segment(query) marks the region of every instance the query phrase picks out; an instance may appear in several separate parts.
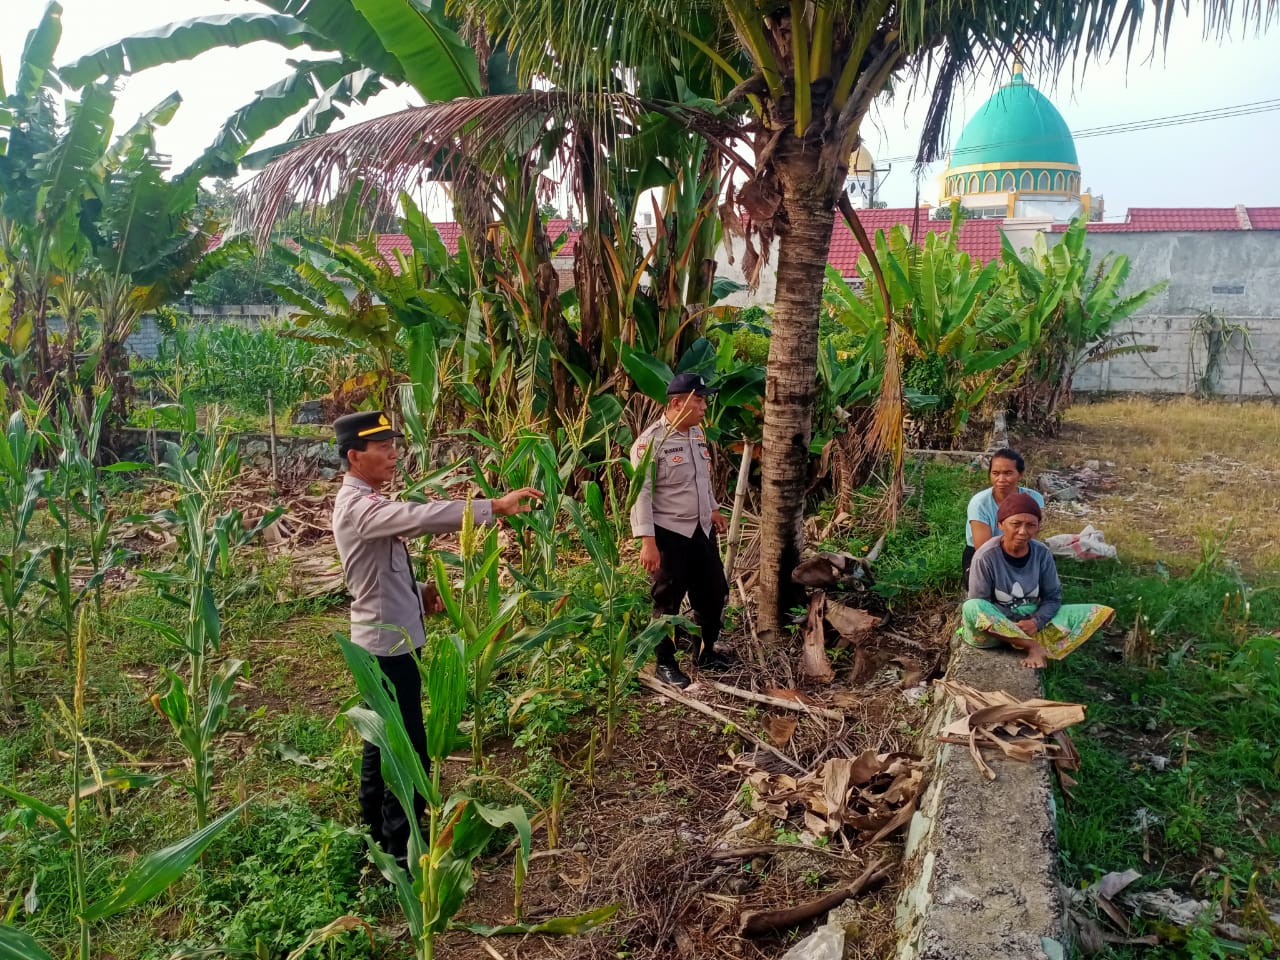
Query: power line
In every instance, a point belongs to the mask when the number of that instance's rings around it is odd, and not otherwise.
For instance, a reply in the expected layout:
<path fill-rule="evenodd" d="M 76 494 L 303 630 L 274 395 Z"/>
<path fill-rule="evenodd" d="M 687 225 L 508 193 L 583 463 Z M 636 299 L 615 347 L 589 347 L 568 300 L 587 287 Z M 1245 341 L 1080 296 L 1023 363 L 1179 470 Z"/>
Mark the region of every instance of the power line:
<path fill-rule="evenodd" d="M 1280 110 L 1280 98 L 1233 105 L 1082 129 L 1071 133 L 1072 139 L 1076 140 L 1130 133 L 1222 119 L 1256 115 Z M 959 152 L 964 153 L 1003 147 L 1035 147 L 1057 142 L 1057 137 L 1038 137 L 1034 138 L 1021 138 L 985 143 Z M 881 161 L 886 163 L 915 161 L 915 154 L 891 157 Z M 963 157 L 952 151 L 950 164 L 963 167 Z"/>

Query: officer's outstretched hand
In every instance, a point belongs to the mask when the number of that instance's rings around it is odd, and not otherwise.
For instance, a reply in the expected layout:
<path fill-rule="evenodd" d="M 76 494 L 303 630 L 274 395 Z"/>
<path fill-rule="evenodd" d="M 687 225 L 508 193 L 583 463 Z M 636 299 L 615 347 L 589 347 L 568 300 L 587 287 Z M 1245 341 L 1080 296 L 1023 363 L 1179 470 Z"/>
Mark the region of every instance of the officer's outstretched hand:
<path fill-rule="evenodd" d="M 424 613 L 429 616 L 445 611 L 445 605 L 435 584 L 429 582 L 421 584 L 420 589 Z"/>
<path fill-rule="evenodd" d="M 720 535 L 726 535 L 729 525 L 729 518 L 719 511 L 714 511 L 711 515 L 711 519 L 714 526 Z"/>
<path fill-rule="evenodd" d="M 492 500 L 492 508 L 495 516 L 509 516 L 531 512 L 536 504 L 529 502 L 539 500 L 545 495 L 540 491 L 531 487 L 524 487 Z"/>
<path fill-rule="evenodd" d="M 661 564 L 661 557 L 654 537 L 647 536 L 642 538 L 642 545 L 640 555 L 640 563 L 645 570 L 652 575 L 659 571 Z"/>

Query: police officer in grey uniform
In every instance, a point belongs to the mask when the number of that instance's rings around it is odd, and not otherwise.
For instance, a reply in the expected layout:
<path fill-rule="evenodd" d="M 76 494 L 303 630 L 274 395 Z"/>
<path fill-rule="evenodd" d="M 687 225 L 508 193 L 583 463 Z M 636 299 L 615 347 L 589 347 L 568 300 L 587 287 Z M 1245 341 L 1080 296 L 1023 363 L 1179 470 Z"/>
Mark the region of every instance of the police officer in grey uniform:
<path fill-rule="evenodd" d="M 691 641 L 692 658 L 703 669 L 723 668 L 728 662 L 715 650 L 728 589 L 716 538 L 729 525 L 711 491 L 709 447 L 700 424 L 705 414 L 708 396 L 716 392 L 698 374 L 678 373 L 667 388 L 668 401 L 662 417 L 640 434 L 630 450 L 633 467 L 644 468 L 642 485 L 630 516 L 633 535 L 642 540 L 640 563 L 652 576 L 651 594 L 657 614 L 677 614 L 687 593 L 702 636 Z M 668 635 L 656 649 L 656 676 L 665 682 L 687 688 L 691 680 L 676 664 L 674 640 Z"/>
<path fill-rule="evenodd" d="M 407 732 L 425 767 L 428 763 L 418 662 L 411 654 L 425 643 L 423 616 L 444 610 L 434 584 L 415 581 L 406 541 L 426 534 L 460 530 L 467 504 L 464 500 L 425 503 L 389 500 L 381 490 L 396 478 L 400 432 L 394 429 L 385 413 L 376 411 L 349 414 L 333 422 L 337 444 L 346 472 L 333 508 L 332 528 L 351 598 L 351 640 L 375 656 L 398 703 Z M 363 752 L 359 800 L 363 819 L 375 839 L 404 866 L 410 829 L 404 810 L 383 781 L 379 748 L 366 741 Z M 492 524 L 496 517 L 528 512 L 540 491 L 524 487 L 493 500 L 472 500 L 470 504 L 476 524 Z M 415 815 L 422 816 L 425 798 L 415 797 Z"/>

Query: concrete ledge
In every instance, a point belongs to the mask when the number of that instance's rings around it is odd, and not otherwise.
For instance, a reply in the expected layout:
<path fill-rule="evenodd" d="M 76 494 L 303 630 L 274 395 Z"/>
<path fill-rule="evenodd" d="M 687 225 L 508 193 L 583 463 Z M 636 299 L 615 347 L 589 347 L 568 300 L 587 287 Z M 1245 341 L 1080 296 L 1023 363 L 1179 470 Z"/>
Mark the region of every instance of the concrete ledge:
<path fill-rule="evenodd" d="M 897 960 L 1048 960 L 1042 938 L 1063 942 L 1064 915 L 1059 893 L 1054 799 L 1047 762 L 1019 763 L 997 754 L 983 754 L 998 777 L 989 782 L 979 773 L 965 746 L 938 743 L 935 736 L 952 718 L 954 704 L 946 697 L 931 711 L 922 746 L 929 768 L 930 783 L 910 826 L 904 858 L 907 885 L 899 899 L 897 920 L 900 933 Z M 1037 672 L 1024 669 L 1017 652 L 980 650 L 956 641 L 947 677 L 983 690 L 1001 689 L 1022 700 L 1042 696 Z"/>

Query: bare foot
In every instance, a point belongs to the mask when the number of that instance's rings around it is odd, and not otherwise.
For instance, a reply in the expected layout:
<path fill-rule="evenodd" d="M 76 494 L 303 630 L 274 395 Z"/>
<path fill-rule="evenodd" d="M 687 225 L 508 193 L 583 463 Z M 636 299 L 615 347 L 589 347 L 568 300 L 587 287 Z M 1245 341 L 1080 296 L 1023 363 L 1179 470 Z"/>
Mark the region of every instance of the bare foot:
<path fill-rule="evenodd" d="M 1046 652 L 1042 646 L 1033 642 L 1029 647 L 1025 648 L 1026 652 L 1026 657 L 1022 665 L 1025 668 L 1032 669 L 1043 668 L 1047 666 L 1047 659 Z"/>

